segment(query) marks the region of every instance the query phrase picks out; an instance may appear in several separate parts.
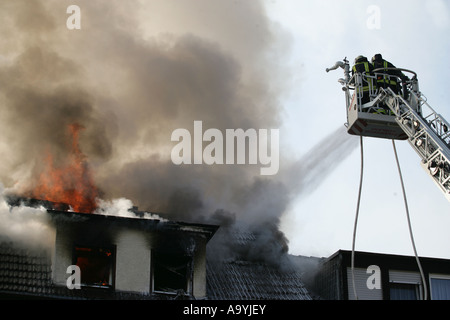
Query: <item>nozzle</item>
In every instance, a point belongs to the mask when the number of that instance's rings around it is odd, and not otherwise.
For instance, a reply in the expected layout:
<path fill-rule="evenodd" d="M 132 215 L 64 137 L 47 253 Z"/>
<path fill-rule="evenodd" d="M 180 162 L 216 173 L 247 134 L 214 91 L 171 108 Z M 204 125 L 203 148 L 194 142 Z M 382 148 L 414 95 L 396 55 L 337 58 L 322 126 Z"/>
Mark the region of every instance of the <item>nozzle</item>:
<path fill-rule="evenodd" d="M 326 72 L 328 73 L 329 71 L 338 69 L 339 67 L 344 68 L 345 64 L 345 63 L 341 61 L 337 61 L 331 68 L 326 68 Z"/>

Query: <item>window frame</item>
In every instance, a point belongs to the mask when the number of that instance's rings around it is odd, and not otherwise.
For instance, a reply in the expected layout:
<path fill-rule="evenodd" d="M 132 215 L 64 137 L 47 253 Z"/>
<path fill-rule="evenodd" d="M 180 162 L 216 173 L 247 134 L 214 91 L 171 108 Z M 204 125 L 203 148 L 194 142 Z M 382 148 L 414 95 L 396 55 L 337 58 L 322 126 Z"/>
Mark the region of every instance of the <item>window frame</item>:
<path fill-rule="evenodd" d="M 394 268 L 395 269 L 389 269 L 388 276 L 389 274 L 389 300 L 392 300 L 391 291 L 392 285 L 398 284 L 401 285 L 413 285 L 415 288 L 416 300 L 423 300 L 423 286 L 422 279 L 419 272 L 415 271 L 398 269 Z"/>
<path fill-rule="evenodd" d="M 158 262 L 158 255 L 174 256 L 186 259 L 186 277 L 185 282 L 186 282 L 185 286 L 186 290 L 182 289 L 184 293 L 184 296 L 188 296 L 192 295 L 193 289 L 193 264 L 194 260 L 193 256 L 187 255 L 185 253 L 174 251 L 168 251 L 152 250 L 151 253 L 151 278 L 150 276 L 151 282 L 151 292 L 155 294 L 170 295 L 178 295 L 180 289 L 176 289 L 172 291 L 159 290 L 155 289 L 155 284 L 156 280 L 155 277 L 156 269 L 156 265 Z"/>
<path fill-rule="evenodd" d="M 433 294 L 432 279 L 443 280 L 450 280 L 450 275 L 448 274 L 430 273 L 428 278 L 430 289 L 430 299 L 432 300 L 436 300 L 434 296 L 433 298 Z"/>
<path fill-rule="evenodd" d="M 89 245 L 82 243 L 74 243 L 72 251 L 72 261 L 73 265 L 77 265 L 77 259 L 79 256 L 77 253 L 77 248 L 81 248 L 93 250 L 107 250 L 111 252 L 111 256 L 109 259 L 109 281 L 110 283 L 103 285 L 92 283 L 83 283 L 83 272 L 81 272 L 81 282 L 80 284 L 82 288 L 89 288 L 107 290 L 115 290 L 115 286 L 116 260 L 116 246 L 111 244 Z"/>

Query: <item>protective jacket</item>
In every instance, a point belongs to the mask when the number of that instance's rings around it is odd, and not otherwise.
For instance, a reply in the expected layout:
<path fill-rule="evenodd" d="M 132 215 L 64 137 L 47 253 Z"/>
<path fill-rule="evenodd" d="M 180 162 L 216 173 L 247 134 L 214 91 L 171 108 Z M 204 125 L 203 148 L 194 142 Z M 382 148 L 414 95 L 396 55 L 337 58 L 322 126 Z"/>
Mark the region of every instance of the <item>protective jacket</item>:
<path fill-rule="evenodd" d="M 373 65 L 373 69 L 379 69 L 381 68 L 385 70 L 381 71 L 377 71 L 377 82 L 377 87 L 382 87 L 384 88 L 391 87 L 396 94 L 399 90 L 400 85 L 399 81 L 399 77 L 402 81 L 406 81 L 408 78 L 399 70 L 390 70 L 387 68 L 397 68 L 393 64 L 383 59 L 381 55 L 377 53 L 374 57 L 372 61 Z M 379 74 L 378 73 L 385 73 L 383 74 Z"/>
<path fill-rule="evenodd" d="M 357 73 L 364 74 L 368 76 L 372 76 L 373 69 L 373 65 L 369 63 L 366 57 L 361 56 L 356 59 L 354 65 L 352 69 L 352 75 Z M 373 90 L 374 86 L 373 79 L 369 77 L 362 77 L 362 87 L 357 87 L 357 94 L 363 94 L 363 103 L 368 102 L 369 96 L 370 91 Z"/>
<path fill-rule="evenodd" d="M 396 87 L 398 83 L 397 78 L 393 71 L 394 70 L 389 70 L 386 68 L 395 68 L 395 66 L 385 60 L 375 60 L 373 63 L 374 70 L 375 69 L 383 68 L 384 70 L 379 72 L 383 72 L 386 74 L 384 75 L 377 75 L 377 86 L 379 87 L 383 87 L 385 88 L 389 86 Z"/>

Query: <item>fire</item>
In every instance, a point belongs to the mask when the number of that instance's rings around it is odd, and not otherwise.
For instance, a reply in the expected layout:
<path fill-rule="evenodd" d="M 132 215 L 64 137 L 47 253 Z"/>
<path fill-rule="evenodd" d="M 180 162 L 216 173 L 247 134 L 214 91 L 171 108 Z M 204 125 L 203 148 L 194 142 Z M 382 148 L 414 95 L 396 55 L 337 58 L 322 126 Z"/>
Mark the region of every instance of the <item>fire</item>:
<path fill-rule="evenodd" d="M 36 186 L 31 192 L 31 196 L 39 199 L 68 204 L 77 212 L 92 213 L 96 208 L 96 199 L 98 195 L 98 191 L 93 181 L 92 175 L 89 169 L 86 156 L 82 152 L 79 145 L 79 136 L 80 132 L 84 127 L 78 124 L 73 124 L 68 127 L 71 138 L 70 147 L 70 153 L 67 157 L 67 162 L 59 167 L 55 165 L 53 155 L 48 151 L 45 161 L 45 167 L 38 179 Z"/>

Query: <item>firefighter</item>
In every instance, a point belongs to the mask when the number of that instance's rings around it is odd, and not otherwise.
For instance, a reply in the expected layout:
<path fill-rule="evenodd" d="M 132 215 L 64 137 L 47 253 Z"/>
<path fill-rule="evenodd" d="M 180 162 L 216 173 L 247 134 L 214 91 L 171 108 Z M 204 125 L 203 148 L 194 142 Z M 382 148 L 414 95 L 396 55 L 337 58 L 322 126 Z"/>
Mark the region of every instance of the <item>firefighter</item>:
<path fill-rule="evenodd" d="M 362 87 L 357 87 L 356 92 L 358 96 L 362 96 L 361 104 L 364 104 L 370 101 L 370 93 L 373 89 L 373 79 L 367 76 L 373 76 L 372 72 L 373 70 L 373 65 L 369 63 L 366 57 L 359 55 L 355 60 L 354 65 L 352 68 L 352 76 L 358 73 L 361 75 L 364 73 L 366 75 L 361 77 L 362 81 Z"/>
<path fill-rule="evenodd" d="M 385 75 L 377 73 L 377 82 L 376 84 L 378 88 L 391 88 L 395 94 L 399 94 L 401 89 L 399 79 L 404 83 L 409 80 L 407 76 L 403 74 L 400 70 L 385 70 L 388 68 L 397 68 L 393 64 L 383 59 L 382 54 L 375 54 L 372 60 L 373 69 L 377 69 L 381 68 L 385 69 L 384 72 Z M 383 73 L 382 70 L 378 72 Z"/>

